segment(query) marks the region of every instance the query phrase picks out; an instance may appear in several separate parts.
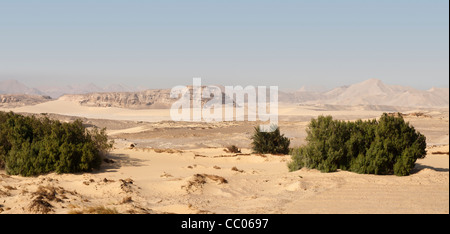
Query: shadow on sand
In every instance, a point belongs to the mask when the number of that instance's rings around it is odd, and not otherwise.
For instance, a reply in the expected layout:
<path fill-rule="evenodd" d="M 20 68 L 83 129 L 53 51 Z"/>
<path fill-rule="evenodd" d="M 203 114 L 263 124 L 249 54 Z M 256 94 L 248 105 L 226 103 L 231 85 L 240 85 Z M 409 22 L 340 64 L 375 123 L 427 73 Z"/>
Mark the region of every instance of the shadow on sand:
<path fill-rule="evenodd" d="M 434 167 L 426 165 L 421 165 L 423 164 L 416 163 L 416 164 L 412 171 L 411 170 L 411 174 L 415 174 L 425 169 L 429 169 L 439 172 L 449 172 L 449 168 L 442 168 Z"/>
<path fill-rule="evenodd" d="M 98 173 L 109 172 L 117 172 L 117 168 L 118 169 L 122 167 L 139 167 L 144 166 L 144 162 L 147 160 L 132 158 L 128 155 L 124 154 L 108 154 L 105 159 L 107 160 L 103 162 L 102 163 L 101 167 Z"/>

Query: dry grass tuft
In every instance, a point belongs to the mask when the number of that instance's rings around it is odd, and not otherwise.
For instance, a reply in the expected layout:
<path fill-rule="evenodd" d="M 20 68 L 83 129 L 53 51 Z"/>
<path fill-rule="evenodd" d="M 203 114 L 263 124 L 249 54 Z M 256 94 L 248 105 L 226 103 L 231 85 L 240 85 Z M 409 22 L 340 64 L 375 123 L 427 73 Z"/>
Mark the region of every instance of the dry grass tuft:
<path fill-rule="evenodd" d="M 241 170 L 236 167 L 234 167 L 230 170 L 235 171 L 242 173 L 245 171 L 243 170 Z"/>
<path fill-rule="evenodd" d="M 30 204 L 28 208 L 29 211 L 34 213 L 47 214 L 53 211 L 53 206 L 41 196 L 35 198 Z"/>
<path fill-rule="evenodd" d="M 11 193 L 8 191 L 4 191 L 0 189 L 0 197 L 7 197 L 11 196 Z"/>
<path fill-rule="evenodd" d="M 194 192 L 204 187 L 202 186 L 207 183 L 207 179 L 217 182 L 219 183 L 217 184 L 226 184 L 229 182 L 223 177 L 215 175 L 203 174 L 195 174 L 192 179 L 189 180 L 186 185 L 182 186 L 182 189 L 184 189 L 189 193 Z"/>
<path fill-rule="evenodd" d="M 121 203 L 121 204 L 132 203 L 133 202 L 132 197 L 127 197 L 123 198 L 122 202 Z"/>
<path fill-rule="evenodd" d="M 225 152 L 230 153 L 241 153 L 241 151 L 237 146 L 233 145 L 226 147 L 226 149 L 224 149 Z"/>
<path fill-rule="evenodd" d="M 89 207 L 82 210 L 73 210 L 69 211 L 69 214 L 119 214 L 119 212 L 114 208 L 107 208 L 104 206 L 96 206 L 94 207 Z"/>
<path fill-rule="evenodd" d="M 64 202 L 63 199 L 67 199 L 68 196 L 64 195 L 68 193 L 72 195 L 78 194 L 75 192 L 68 191 L 61 187 L 56 187 L 48 185 L 48 186 L 39 186 L 37 190 L 31 194 L 33 198 L 34 197 L 28 207 L 28 211 L 35 213 L 47 214 L 53 211 L 53 206 L 50 202 L 54 201 L 60 203 Z"/>
<path fill-rule="evenodd" d="M 159 153 L 167 153 L 172 154 L 179 153 L 183 153 L 183 151 L 174 149 L 154 149 L 153 148 L 154 152 Z"/>
<path fill-rule="evenodd" d="M 129 193 L 133 191 L 132 186 L 134 182 L 132 179 L 129 178 L 124 180 L 122 179 L 118 180 L 121 182 L 120 188 L 121 186 L 122 191 L 127 192 L 125 193 Z"/>
<path fill-rule="evenodd" d="M 3 185 L 4 188 L 8 190 L 18 190 L 16 189 L 18 188 L 14 187 L 7 185 Z"/>

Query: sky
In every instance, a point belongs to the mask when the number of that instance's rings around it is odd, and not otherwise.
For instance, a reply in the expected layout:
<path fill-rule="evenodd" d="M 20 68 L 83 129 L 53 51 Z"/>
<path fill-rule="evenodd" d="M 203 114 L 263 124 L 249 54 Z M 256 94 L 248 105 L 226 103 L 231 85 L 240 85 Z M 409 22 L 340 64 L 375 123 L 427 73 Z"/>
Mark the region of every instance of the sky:
<path fill-rule="evenodd" d="M 275 85 L 283 89 L 298 89 L 304 85 L 332 87 L 351 84 L 374 78 L 382 80 L 386 84 L 409 86 L 420 89 L 449 86 L 449 0 L 441 0 L 265 0 L 88 0 L 0 0 L 0 81 L 14 79 L 32 87 L 73 84 L 95 83 L 100 86 L 117 83 L 148 88 L 168 88 L 178 85 L 192 84 L 192 77 L 201 77 L 203 84 L 242 85 Z"/>

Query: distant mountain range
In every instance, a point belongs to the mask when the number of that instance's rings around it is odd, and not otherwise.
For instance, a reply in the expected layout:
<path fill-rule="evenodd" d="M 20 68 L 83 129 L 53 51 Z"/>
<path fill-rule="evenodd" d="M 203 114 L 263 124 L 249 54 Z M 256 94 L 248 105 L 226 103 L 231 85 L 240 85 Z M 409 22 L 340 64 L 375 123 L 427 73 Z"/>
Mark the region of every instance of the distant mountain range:
<path fill-rule="evenodd" d="M 328 91 L 308 91 L 300 90 L 293 92 L 280 94 L 280 101 L 308 104 L 353 105 L 380 105 L 393 106 L 416 107 L 449 107 L 449 88 L 434 88 L 427 90 L 420 90 L 408 87 L 393 85 L 386 85 L 381 80 L 375 79 L 370 79 L 359 83 L 348 86 L 341 86 Z"/>
<path fill-rule="evenodd" d="M 304 86 L 296 91 L 290 92 L 279 91 L 279 101 L 282 102 L 304 104 L 318 104 L 341 105 L 355 106 L 356 105 L 374 105 L 412 107 L 449 107 L 449 88 L 434 88 L 427 90 L 419 90 L 414 88 L 395 85 L 386 85 L 381 80 L 375 79 L 370 79 L 359 83 L 347 86 L 338 87 L 331 90 L 326 90 L 321 87 L 310 87 Z M 111 85 L 104 88 L 100 88 L 94 84 L 80 85 L 71 85 L 60 87 L 52 87 L 30 88 L 19 82 L 14 80 L 9 80 L 5 81 L 0 81 L 0 94 L 18 94 L 48 96 L 55 98 L 61 97 L 66 100 L 78 101 L 81 105 L 98 106 L 111 106 L 129 108 L 155 108 L 168 107 L 177 99 L 170 99 L 170 89 L 148 90 L 133 88 L 123 85 Z M 3 100 L 9 100 L 5 96 Z"/>
<path fill-rule="evenodd" d="M 39 90 L 34 88 L 30 88 L 23 84 L 15 80 L 7 80 L 5 81 L 0 81 L 0 94 L 17 94 L 36 95 L 44 95 L 44 93 L 43 92 Z"/>
<path fill-rule="evenodd" d="M 0 94 L 19 94 L 36 95 L 40 95 L 49 96 L 53 98 L 58 98 L 64 95 L 71 94 L 83 94 L 105 92 L 134 92 L 143 90 L 144 89 L 130 87 L 122 84 L 114 84 L 101 88 L 96 85 L 91 83 L 84 85 L 76 85 L 54 86 L 44 86 L 36 88 L 30 88 L 16 80 L 7 80 L 5 81 L 0 81 Z"/>

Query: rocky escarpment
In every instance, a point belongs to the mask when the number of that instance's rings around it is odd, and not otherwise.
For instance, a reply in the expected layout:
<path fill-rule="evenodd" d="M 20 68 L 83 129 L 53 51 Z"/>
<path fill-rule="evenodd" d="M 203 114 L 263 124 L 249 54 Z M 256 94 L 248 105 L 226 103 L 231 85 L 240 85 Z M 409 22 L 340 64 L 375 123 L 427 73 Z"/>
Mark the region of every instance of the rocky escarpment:
<path fill-rule="evenodd" d="M 159 89 L 157 90 L 148 90 L 137 92 L 118 92 L 96 93 L 73 95 L 66 95 L 60 98 L 60 99 L 68 101 L 75 101 L 84 106 L 99 107 L 114 107 L 134 109 L 162 109 L 169 108 L 180 98 L 170 98 L 170 89 Z M 203 105 L 213 99 L 211 98 L 202 98 L 202 105 Z M 225 103 L 225 94 L 222 92 L 222 102 Z M 193 93 L 191 86 L 190 93 Z M 191 94 L 190 99 L 193 99 Z"/>
<path fill-rule="evenodd" d="M 117 92 L 99 93 L 95 93 L 75 95 L 66 95 L 60 98 L 64 100 L 75 101 L 84 106 L 103 107 L 111 107 L 132 108 L 136 109 L 149 108 L 166 108 L 170 106 L 174 99 L 170 99 L 170 90 L 145 90 L 147 91 L 135 92 Z"/>
<path fill-rule="evenodd" d="M 52 100 L 51 97 L 47 96 L 34 95 L 16 94 L 3 94 L 5 95 L 0 95 L 0 107 L 7 108 L 12 108 L 31 105 L 35 105 L 38 104 Z"/>

